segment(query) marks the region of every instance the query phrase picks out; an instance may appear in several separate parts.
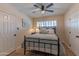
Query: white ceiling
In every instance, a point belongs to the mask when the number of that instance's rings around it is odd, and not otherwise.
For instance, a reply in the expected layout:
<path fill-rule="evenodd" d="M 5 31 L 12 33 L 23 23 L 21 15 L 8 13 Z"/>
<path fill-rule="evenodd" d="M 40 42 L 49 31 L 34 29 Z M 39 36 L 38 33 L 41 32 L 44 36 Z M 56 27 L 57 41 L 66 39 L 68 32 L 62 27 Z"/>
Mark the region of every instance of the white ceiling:
<path fill-rule="evenodd" d="M 15 7 L 16 9 L 25 14 L 31 17 L 34 17 L 45 16 L 58 15 L 63 15 L 72 5 L 72 3 L 54 3 L 54 5 L 47 9 L 54 10 L 54 12 L 45 12 L 45 14 L 41 14 L 40 12 L 32 13 L 32 10 L 36 9 L 33 5 L 35 4 L 33 3 L 12 3 L 11 5 Z M 49 4 L 45 3 L 44 3 L 45 6 Z"/>

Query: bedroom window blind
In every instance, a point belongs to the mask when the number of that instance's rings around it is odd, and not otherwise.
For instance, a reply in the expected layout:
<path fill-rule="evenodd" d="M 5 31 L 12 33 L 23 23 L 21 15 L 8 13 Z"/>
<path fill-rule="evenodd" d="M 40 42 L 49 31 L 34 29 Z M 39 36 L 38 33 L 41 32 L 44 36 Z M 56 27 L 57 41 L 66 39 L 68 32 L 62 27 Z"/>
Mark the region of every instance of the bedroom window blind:
<path fill-rule="evenodd" d="M 49 21 L 38 21 L 37 23 L 37 27 L 56 27 L 57 23 L 56 20 L 51 20 Z"/>

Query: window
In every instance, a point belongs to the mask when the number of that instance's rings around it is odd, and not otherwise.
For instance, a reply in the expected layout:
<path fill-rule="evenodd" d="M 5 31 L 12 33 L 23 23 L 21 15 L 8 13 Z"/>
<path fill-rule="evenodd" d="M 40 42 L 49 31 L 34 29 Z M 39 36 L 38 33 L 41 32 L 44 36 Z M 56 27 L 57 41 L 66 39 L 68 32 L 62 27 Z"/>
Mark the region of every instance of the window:
<path fill-rule="evenodd" d="M 56 20 L 51 20 L 49 21 L 38 21 L 37 23 L 37 27 L 56 27 L 57 23 Z"/>

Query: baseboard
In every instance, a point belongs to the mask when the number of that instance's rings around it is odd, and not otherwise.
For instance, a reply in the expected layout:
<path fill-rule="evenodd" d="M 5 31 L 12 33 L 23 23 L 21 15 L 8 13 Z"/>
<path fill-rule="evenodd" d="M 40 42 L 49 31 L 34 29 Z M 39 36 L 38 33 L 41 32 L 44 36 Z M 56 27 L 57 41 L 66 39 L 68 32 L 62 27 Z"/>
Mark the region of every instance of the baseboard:
<path fill-rule="evenodd" d="M 10 52 L 9 53 L 7 56 L 11 55 L 12 53 L 16 51 L 16 50 L 21 48 L 21 46 L 17 46 L 19 47 L 15 47 L 17 48 L 15 49 Z"/>
<path fill-rule="evenodd" d="M 12 53 L 16 51 L 16 49 L 18 49 L 22 47 L 20 46 L 16 47 L 14 50 L 13 48 L 4 52 L 0 52 L 0 56 L 8 56 Z"/>
<path fill-rule="evenodd" d="M 64 47 L 64 53 L 67 57 L 67 55 L 72 56 L 76 56 L 76 55 L 69 45 L 67 43 L 63 42 L 62 43 Z M 65 53 L 69 52 L 68 53 L 68 54 Z"/>
<path fill-rule="evenodd" d="M 15 50 L 11 52 L 6 55 L 7 56 L 8 56 L 15 52 L 17 50 Z"/>
<path fill-rule="evenodd" d="M 6 52 L 0 52 L 0 56 L 7 56 L 13 52 L 17 50 L 13 49 L 9 49 L 11 50 L 7 50 Z"/>

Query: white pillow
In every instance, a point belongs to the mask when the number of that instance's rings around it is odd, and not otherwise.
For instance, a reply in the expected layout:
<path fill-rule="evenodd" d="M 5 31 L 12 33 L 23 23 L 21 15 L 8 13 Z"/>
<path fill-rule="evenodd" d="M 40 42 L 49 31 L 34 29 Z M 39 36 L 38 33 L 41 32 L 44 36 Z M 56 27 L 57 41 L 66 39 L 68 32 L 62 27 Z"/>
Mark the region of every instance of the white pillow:
<path fill-rule="evenodd" d="M 43 33 L 47 32 L 47 29 L 46 28 L 42 28 L 41 27 L 40 32 Z"/>
<path fill-rule="evenodd" d="M 55 34 L 54 29 L 50 29 L 52 28 L 48 29 L 48 33 L 51 34 Z"/>

